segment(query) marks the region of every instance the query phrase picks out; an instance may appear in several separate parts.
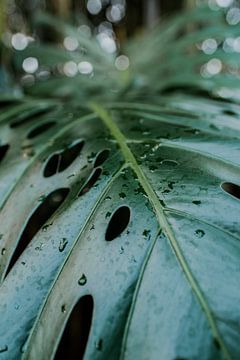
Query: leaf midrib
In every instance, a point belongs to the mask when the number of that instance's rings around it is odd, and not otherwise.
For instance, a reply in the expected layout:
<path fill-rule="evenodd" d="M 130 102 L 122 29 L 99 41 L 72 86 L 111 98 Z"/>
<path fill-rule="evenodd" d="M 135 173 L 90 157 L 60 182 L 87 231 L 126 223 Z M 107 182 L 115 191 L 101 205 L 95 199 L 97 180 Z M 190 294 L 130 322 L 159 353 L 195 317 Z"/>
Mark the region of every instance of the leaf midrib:
<path fill-rule="evenodd" d="M 116 140 L 128 165 L 130 166 L 135 173 L 148 198 L 152 205 L 157 217 L 160 227 L 166 235 L 182 269 L 205 314 L 213 333 L 214 338 L 218 340 L 225 359 L 230 360 L 231 356 L 218 329 L 218 328 L 211 310 L 197 282 L 194 277 L 188 264 L 185 259 L 180 247 L 169 223 L 168 222 L 164 212 L 164 209 L 144 173 L 138 164 L 136 159 L 127 144 L 125 137 L 112 118 L 109 112 L 99 104 L 95 103 L 90 103 L 89 106 L 99 117 L 109 130 L 111 134 Z M 127 324 L 124 339 L 126 339 L 131 319 L 129 317 Z M 136 290 L 137 291 L 140 285 L 139 281 Z M 151 255 L 151 251 L 148 254 L 149 257 Z M 135 305 L 133 302 L 132 307 Z M 125 345 L 123 342 L 123 348 Z M 131 317 L 131 310 L 130 315 Z"/>

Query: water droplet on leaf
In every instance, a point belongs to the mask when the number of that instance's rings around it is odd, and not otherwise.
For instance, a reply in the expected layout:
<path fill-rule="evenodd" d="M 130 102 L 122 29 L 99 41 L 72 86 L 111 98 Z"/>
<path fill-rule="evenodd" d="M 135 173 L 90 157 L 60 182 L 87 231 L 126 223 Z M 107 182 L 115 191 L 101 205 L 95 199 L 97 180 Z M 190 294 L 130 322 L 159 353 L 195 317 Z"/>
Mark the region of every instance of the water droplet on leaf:
<path fill-rule="evenodd" d="M 151 165 L 149 168 L 151 172 L 155 172 L 153 171 L 157 170 L 157 166 L 155 165 Z"/>
<path fill-rule="evenodd" d="M 201 201 L 199 200 L 195 200 L 191 202 L 196 205 L 200 205 L 201 203 Z"/>
<path fill-rule="evenodd" d="M 87 278 L 85 274 L 82 274 L 79 280 L 78 279 L 78 283 L 80 286 L 84 286 L 87 282 Z"/>
<path fill-rule="evenodd" d="M 63 252 L 68 242 L 66 239 L 67 238 L 62 238 L 60 241 L 59 247 L 59 251 L 62 252 Z"/>
<path fill-rule="evenodd" d="M 8 350 L 8 346 L 6 345 L 2 345 L 4 346 L 0 346 L 0 353 L 6 352 Z"/>
<path fill-rule="evenodd" d="M 200 238 L 202 238 L 205 234 L 205 232 L 203 230 L 199 229 L 198 228 L 195 232 L 196 236 Z"/>
<path fill-rule="evenodd" d="M 21 349 L 21 353 L 25 353 L 27 349 L 27 339 L 23 345 L 22 344 L 20 351 Z"/>
<path fill-rule="evenodd" d="M 150 234 L 151 231 L 146 229 L 145 228 L 142 234 L 145 238 L 148 238 Z"/>
<path fill-rule="evenodd" d="M 123 254 L 124 253 L 124 249 L 121 245 L 120 252 L 120 254 Z"/>
<path fill-rule="evenodd" d="M 102 339 L 98 339 L 100 340 L 96 342 L 95 346 L 98 351 L 101 351 L 102 350 L 103 340 Z"/>

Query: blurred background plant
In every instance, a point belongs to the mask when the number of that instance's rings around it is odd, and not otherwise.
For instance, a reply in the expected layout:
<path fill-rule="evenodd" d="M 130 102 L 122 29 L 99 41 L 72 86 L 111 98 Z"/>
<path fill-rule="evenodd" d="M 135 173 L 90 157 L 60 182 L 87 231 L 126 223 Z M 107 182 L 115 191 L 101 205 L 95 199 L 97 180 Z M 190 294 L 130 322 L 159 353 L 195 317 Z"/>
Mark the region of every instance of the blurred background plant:
<path fill-rule="evenodd" d="M 39 0 L 30 1 L 14 0 L 1 0 L 1 27 L 0 29 L 3 46 L 1 53 L 1 63 L 3 63 L 9 68 L 13 69 L 7 49 L 15 50 L 19 52 L 20 65 L 17 57 L 17 68 L 22 70 L 21 82 L 25 85 L 32 85 L 35 75 L 39 78 L 48 78 L 49 74 L 49 70 L 48 66 L 40 68 L 39 59 L 31 57 L 24 59 L 20 52 L 24 51 L 29 45 L 41 41 L 48 43 L 53 43 L 60 42 L 62 49 L 72 53 L 72 58 L 79 48 L 81 41 L 81 55 L 84 55 L 85 50 L 82 42 L 86 43 L 82 37 L 87 39 L 94 37 L 98 42 L 103 50 L 111 55 L 121 51 L 120 44 L 135 33 L 140 31 L 145 27 L 152 27 L 155 22 L 159 19 L 160 13 L 164 16 L 165 14 L 181 8 L 183 5 L 183 1 L 178 2 L 162 0 L 139 1 L 113 0 L 53 0 L 49 1 Z M 78 33 L 74 34 L 73 28 L 71 33 L 64 37 L 59 35 L 58 31 L 50 31 L 45 17 L 45 27 L 35 19 L 40 19 L 39 13 L 44 12 L 75 25 Z M 78 68 L 73 61 L 65 63 L 62 67 L 57 63 L 54 72 L 64 73 L 67 77 L 74 77 L 78 71 L 83 74 L 89 74 L 93 71 L 90 63 L 85 61 L 79 62 Z M 128 58 L 121 56 L 116 62 L 116 67 L 120 70 L 124 69 L 129 65 Z M 64 55 L 62 51 L 62 57 L 66 58 L 66 54 Z M 3 78 L 1 83 L 3 87 Z M 80 42 L 78 36 L 81 38 Z"/>
<path fill-rule="evenodd" d="M 191 84 L 191 92 L 195 81 L 197 87 L 209 91 L 213 85 L 211 80 L 214 76 L 214 84 L 218 86 L 218 92 L 225 95 L 223 87 L 230 81 L 232 87 L 237 88 L 234 83 L 239 76 L 240 34 L 238 28 L 240 20 L 240 5 L 238 0 L 183 0 L 179 1 L 159 0 L 53 0 L 49 1 L 39 0 L 30 1 L 16 0 L 1 0 L 1 69 L 1 89 L 5 91 L 15 83 L 21 85 L 16 89 L 24 88 L 27 93 L 34 94 L 36 81 L 38 95 L 76 98 L 102 94 L 107 85 L 109 89 L 108 95 L 131 93 L 135 96 L 148 93 L 153 94 L 173 87 Z M 164 26 L 166 17 L 173 13 L 177 14 L 168 28 Z M 193 8 L 193 12 L 179 17 L 180 11 Z M 227 95 L 239 99 L 239 91 Z M 185 55 L 189 56 L 189 65 L 185 67 Z M 150 29 L 149 34 L 141 37 L 145 29 Z M 47 80 L 51 80 L 48 84 L 47 93 L 44 84 Z M 14 80 L 10 81 L 10 75 Z"/>

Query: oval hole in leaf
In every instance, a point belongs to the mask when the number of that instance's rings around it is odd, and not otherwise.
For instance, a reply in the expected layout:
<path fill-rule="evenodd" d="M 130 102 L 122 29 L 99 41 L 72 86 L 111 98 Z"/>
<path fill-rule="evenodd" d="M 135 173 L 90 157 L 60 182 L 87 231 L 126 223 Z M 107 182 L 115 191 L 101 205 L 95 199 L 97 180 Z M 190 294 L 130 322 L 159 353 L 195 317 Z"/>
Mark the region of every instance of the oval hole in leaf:
<path fill-rule="evenodd" d="M 234 197 L 238 199 L 240 199 L 240 186 L 229 182 L 225 182 L 221 184 L 221 188 L 226 192 Z"/>
<path fill-rule="evenodd" d="M 101 166 L 107 159 L 109 156 L 110 151 L 109 149 L 105 149 L 98 153 L 98 154 L 95 160 L 94 164 L 94 168 Z"/>
<path fill-rule="evenodd" d="M 84 145 L 84 141 L 80 140 L 78 140 L 72 144 L 65 150 L 59 153 L 57 153 L 53 154 L 47 162 L 47 163 L 44 169 L 44 174 L 43 172 L 44 177 L 50 177 L 54 175 L 59 172 L 62 172 L 70 166 L 73 162 L 79 155 Z"/>
<path fill-rule="evenodd" d="M 56 122 L 55 122 L 51 121 L 53 122 L 48 122 L 36 127 L 32 130 L 31 130 L 27 136 L 28 139 L 31 139 L 36 137 L 40 135 L 45 132 L 56 124 Z"/>
<path fill-rule="evenodd" d="M 7 270 L 6 276 L 18 259 L 27 246 L 35 235 L 42 227 L 46 222 L 56 211 L 65 200 L 69 192 L 69 188 L 61 188 L 54 191 L 47 196 L 34 212 L 29 219 L 23 231 L 19 240 L 16 248 L 13 254 Z"/>
<path fill-rule="evenodd" d="M 78 360 L 83 359 L 84 354 L 88 340 L 89 335 L 91 327 L 92 319 L 93 315 L 94 303 L 93 299 L 91 295 L 87 295 L 80 298 L 80 299 L 73 309 L 69 318 L 66 325 L 57 350 L 54 360 L 60 360 L 65 359 Z"/>
<path fill-rule="evenodd" d="M 59 172 L 61 172 L 63 171 L 70 166 L 80 153 L 81 149 L 82 150 L 84 143 L 85 142 L 81 140 L 80 142 L 79 140 L 71 144 L 66 150 L 65 149 L 61 155 L 61 160 L 59 166 Z"/>
<path fill-rule="evenodd" d="M 78 195 L 79 196 L 81 196 L 88 192 L 95 184 L 101 175 L 102 173 L 102 168 L 96 168 L 92 173 L 89 178 L 83 186 L 81 190 Z"/>
<path fill-rule="evenodd" d="M 9 145 L 8 144 L 0 146 L 0 162 L 3 160 L 9 148 Z"/>
<path fill-rule="evenodd" d="M 28 112 L 24 113 L 21 115 L 19 117 L 16 121 L 13 121 L 10 125 L 11 128 L 15 128 L 20 126 L 28 122 L 36 120 L 36 119 L 42 115 L 43 115 L 49 111 L 49 107 L 46 108 L 31 110 Z"/>
<path fill-rule="evenodd" d="M 48 161 L 44 169 L 44 174 L 43 172 L 44 177 L 50 177 L 54 175 L 58 172 L 59 164 L 61 156 L 62 155 L 55 153 L 57 154 L 52 155 Z"/>
<path fill-rule="evenodd" d="M 115 212 L 112 216 L 109 222 L 105 236 L 105 240 L 107 241 L 111 241 L 120 236 L 122 232 L 126 229 L 129 223 L 131 214 L 130 212 L 130 208 L 127 206 L 120 206 Z"/>
<path fill-rule="evenodd" d="M 224 108 L 223 113 L 230 116 L 235 116 L 238 114 L 236 112 L 230 109 L 225 109 Z"/>

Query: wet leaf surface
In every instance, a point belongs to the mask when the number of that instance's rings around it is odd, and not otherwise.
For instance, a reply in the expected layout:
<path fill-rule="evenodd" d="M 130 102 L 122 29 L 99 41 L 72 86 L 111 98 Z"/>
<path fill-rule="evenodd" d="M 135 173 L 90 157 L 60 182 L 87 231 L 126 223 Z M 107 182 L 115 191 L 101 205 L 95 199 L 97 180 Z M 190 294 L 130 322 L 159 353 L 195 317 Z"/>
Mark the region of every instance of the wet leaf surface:
<path fill-rule="evenodd" d="M 56 122 L 55 129 L 41 133 L 42 140 L 24 143 L 35 150 L 32 156 L 22 155 L 21 145 L 31 125 L 25 123 L 16 135 L 7 120 L 2 122 L 2 141 L 9 143 L 10 147 L 1 166 L 1 269 L 2 284 L 0 289 L 1 321 L 0 335 L 2 350 L 0 354 L 2 359 L 20 358 L 50 359 L 56 350 L 59 357 L 66 340 L 67 332 L 71 334 L 71 324 L 65 329 L 67 320 L 75 317 L 73 309 L 81 298 L 90 295 L 94 302 L 94 309 L 85 356 L 90 359 L 122 358 L 156 359 L 161 352 L 163 359 L 185 358 L 194 360 L 201 353 L 203 359 L 230 358 L 237 359 L 239 355 L 238 306 L 240 293 L 238 208 L 240 204 L 238 195 L 239 181 L 239 133 L 235 129 L 233 137 L 222 132 L 220 136 L 198 124 L 198 131 L 191 128 L 189 120 L 179 128 L 175 113 L 170 116 L 170 121 L 162 115 L 164 121 L 149 113 L 147 120 L 134 113 L 130 115 L 115 104 L 112 110 L 106 111 L 98 105 L 93 106 L 94 111 L 67 122 L 53 111 L 50 120 Z M 55 199 L 56 207 L 38 228 L 34 215 L 48 200 L 49 195 L 62 188 L 70 190 L 65 200 Z M 46 169 L 54 154 L 60 154 L 56 168 L 61 169 L 46 177 Z M 20 246 L 22 233 L 29 240 L 16 257 L 16 249 Z M 63 154 L 71 152 L 77 147 L 72 156 L 63 161 Z M 43 121 L 48 121 L 49 115 L 45 113 Z"/>

